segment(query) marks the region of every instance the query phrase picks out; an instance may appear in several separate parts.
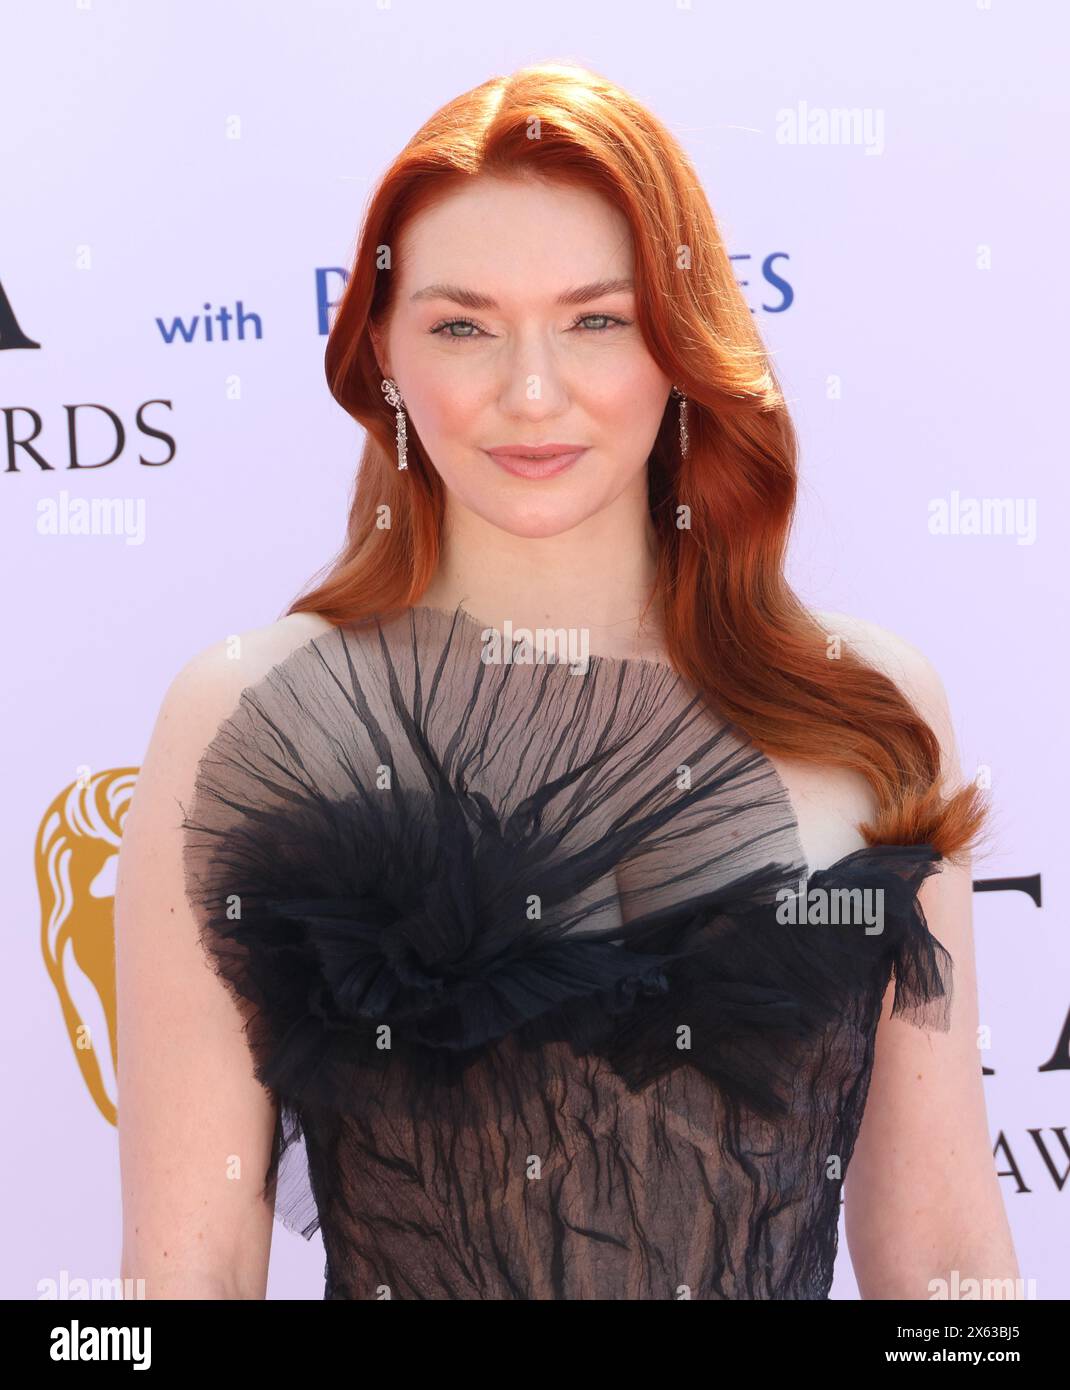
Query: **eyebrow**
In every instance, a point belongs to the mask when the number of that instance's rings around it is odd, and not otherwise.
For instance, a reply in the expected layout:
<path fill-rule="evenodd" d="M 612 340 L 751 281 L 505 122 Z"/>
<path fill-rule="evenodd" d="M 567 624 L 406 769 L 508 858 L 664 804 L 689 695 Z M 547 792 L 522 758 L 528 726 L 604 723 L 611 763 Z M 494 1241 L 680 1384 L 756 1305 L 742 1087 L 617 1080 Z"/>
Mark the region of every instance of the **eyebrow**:
<path fill-rule="evenodd" d="M 493 298 L 459 286 L 439 283 L 430 285 L 413 293 L 411 301 L 434 299 L 448 300 L 474 310 L 497 310 L 500 306 Z M 627 277 L 597 281 L 567 290 L 558 296 L 555 303 L 564 306 L 581 305 L 614 293 L 634 289 L 634 281 Z"/>

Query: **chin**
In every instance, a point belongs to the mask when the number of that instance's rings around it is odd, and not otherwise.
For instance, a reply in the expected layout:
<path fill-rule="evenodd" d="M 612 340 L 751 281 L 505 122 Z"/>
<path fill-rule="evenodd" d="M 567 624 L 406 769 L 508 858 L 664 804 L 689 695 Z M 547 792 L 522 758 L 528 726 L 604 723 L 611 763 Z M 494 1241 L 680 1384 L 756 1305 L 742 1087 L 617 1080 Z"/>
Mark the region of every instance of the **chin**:
<path fill-rule="evenodd" d="M 485 515 L 485 520 L 508 534 L 525 539 L 545 539 L 566 533 L 583 522 L 590 513 L 582 508 L 557 506 L 528 506 L 500 510 L 490 515 Z"/>

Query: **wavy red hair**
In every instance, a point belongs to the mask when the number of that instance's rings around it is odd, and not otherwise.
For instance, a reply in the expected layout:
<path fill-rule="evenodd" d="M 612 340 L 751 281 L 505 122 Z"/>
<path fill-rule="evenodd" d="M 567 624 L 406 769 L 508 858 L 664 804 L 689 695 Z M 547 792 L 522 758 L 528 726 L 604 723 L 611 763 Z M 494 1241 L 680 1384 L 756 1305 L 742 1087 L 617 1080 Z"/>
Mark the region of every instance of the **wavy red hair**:
<path fill-rule="evenodd" d="M 368 205 L 350 277 L 328 337 L 324 364 L 332 395 L 367 431 L 344 546 L 324 577 L 287 611 L 317 613 L 336 624 L 352 624 L 418 603 L 437 568 L 446 491 L 414 431 L 409 431 L 407 471 L 396 467 L 393 411 L 385 401 L 368 327 L 385 323 L 391 309 L 392 275 L 381 264 L 384 248 L 395 248 L 408 220 L 480 173 L 577 182 L 607 198 L 628 219 L 633 239 L 638 322 L 652 357 L 689 398 L 690 456 L 681 459 L 671 398 L 648 465 L 650 508 L 659 543 L 655 597 L 665 613 L 665 644 L 676 669 L 765 753 L 854 769 L 866 777 L 876 793 L 877 815 L 859 828 L 868 843 L 932 844 L 950 859 L 970 852 L 988 813 L 981 792 L 970 782 L 948 793 L 941 785 L 941 748 L 931 727 L 892 680 L 848 649 L 829 661 L 826 632 L 785 582 L 784 561 L 797 493 L 797 440 L 787 406 L 696 172 L 672 134 L 630 95 L 589 70 L 544 63 L 490 80 L 451 101 L 425 123 L 386 171 Z"/>

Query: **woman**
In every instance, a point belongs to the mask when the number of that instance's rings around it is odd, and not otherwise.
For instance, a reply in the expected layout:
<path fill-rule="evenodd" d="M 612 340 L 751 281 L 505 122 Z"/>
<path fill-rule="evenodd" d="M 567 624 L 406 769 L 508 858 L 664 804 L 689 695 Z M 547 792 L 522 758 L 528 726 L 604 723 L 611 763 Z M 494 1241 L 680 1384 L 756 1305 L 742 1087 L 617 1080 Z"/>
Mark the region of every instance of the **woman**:
<path fill-rule="evenodd" d="M 931 1279 L 1018 1275 L 989 1146 L 976 1034 L 970 859 L 986 810 L 960 773 L 941 681 L 918 651 L 867 621 L 806 611 L 781 573 L 796 489 L 795 442 L 787 410 L 696 176 L 671 135 L 627 94 L 585 70 L 544 65 L 484 84 L 436 114 L 401 153 L 374 196 L 325 359 L 333 395 L 368 431 L 344 554 L 281 621 L 194 657 L 167 691 L 123 839 L 118 896 L 124 1267 L 158 1297 L 263 1297 L 272 1217 L 325 1240 L 327 1298 L 826 1298 L 845 1176 L 848 1245 L 864 1298 L 929 1298 Z"/>

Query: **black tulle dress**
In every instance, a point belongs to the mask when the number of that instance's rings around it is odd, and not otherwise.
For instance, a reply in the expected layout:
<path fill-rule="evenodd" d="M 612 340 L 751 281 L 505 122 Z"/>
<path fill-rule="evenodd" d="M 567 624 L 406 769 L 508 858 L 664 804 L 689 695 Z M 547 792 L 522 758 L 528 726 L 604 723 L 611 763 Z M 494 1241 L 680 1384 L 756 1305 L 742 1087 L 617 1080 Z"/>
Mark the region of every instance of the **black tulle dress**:
<path fill-rule="evenodd" d="M 418 606 L 382 622 L 334 629 L 306 643 L 247 689 L 204 753 L 183 828 L 186 884 L 209 959 L 241 1005 L 257 1077 L 279 1106 L 270 1170 L 277 1220 L 307 1236 L 323 1234 L 327 1299 L 826 1299 L 831 1284 L 842 1182 L 863 1115 L 883 995 L 894 971 L 894 1011 L 920 1027 L 948 1027 L 952 960 L 927 929 L 916 892 L 941 859 L 930 845 L 867 847 L 808 877 L 791 801 L 772 763 L 668 665 L 638 659 L 484 662 L 483 626 L 469 614 Z"/>

